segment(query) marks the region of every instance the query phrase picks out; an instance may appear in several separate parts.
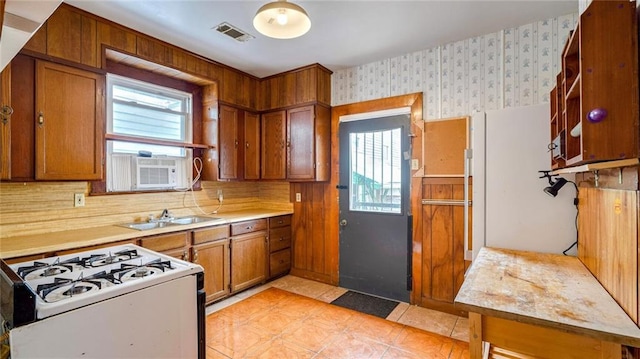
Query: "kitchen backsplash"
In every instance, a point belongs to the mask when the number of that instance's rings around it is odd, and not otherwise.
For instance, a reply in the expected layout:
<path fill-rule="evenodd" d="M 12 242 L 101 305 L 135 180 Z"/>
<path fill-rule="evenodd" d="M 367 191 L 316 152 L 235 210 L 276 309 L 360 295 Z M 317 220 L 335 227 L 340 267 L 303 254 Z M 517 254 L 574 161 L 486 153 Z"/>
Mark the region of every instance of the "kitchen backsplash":
<path fill-rule="evenodd" d="M 194 202 L 194 197 L 199 206 L 208 213 L 217 208 L 217 191 L 222 189 L 224 198 L 220 213 L 253 208 L 262 208 L 280 210 L 292 210 L 289 194 L 290 185 L 286 182 L 213 182 L 203 181 L 203 191 L 189 192 L 161 192 L 155 193 L 88 196 L 88 182 L 40 182 L 0 183 L 0 238 L 45 233 L 66 230 L 101 226 L 147 219 L 149 214 L 159 215 L 165 207 L 177 216 L 201 214 Z M 74 207 L 74 193 L 85 193 L 85 207 Z"/>
<path fill-rule="evenodd" d="M 424 97 L 424 115 L 425 120 L 467 115 L 473 112 L 532 105 L 549 101 L 549 92 L 555 84 L 560 67 L 561 52 L 570 31 L 574 29 L 579 15 L 575 13 L 460 41 L 334 72 L 332 76 L 332 105 L 334 106 L 418 92 L 422 92 Z"/>

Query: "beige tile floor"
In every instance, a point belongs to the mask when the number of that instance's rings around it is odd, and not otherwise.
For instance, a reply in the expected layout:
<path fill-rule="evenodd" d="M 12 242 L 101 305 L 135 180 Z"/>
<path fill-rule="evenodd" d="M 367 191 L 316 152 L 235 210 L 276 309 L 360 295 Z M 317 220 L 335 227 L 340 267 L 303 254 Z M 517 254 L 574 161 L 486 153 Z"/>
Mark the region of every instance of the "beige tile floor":
<path fill-rule="evenodd" d="M 468 342 L 469 319 L 401 302 L 386 319 L 391 322 L 395 322 L 462 341 Z M 289 275 L 276 280 L 240 293 L 232 297 L 214 304 L 207 307 L 207 315 L 246 299 L 269 288 L 273 287 L 328 303 L 336 299 L 347 291 L 346 289 Z"/>
<path fill-rule="evenodd" d="M 206 359 L 254 358 L 269 359 L 303 358 L 316 359 L 359 359 L 363 358 L 380 359 L 400 358 L 423 359 L 469 359 L 468 343 L 398 323 L 337 306 L 271 286 L 264 288 L 258 293 L 208 315 L 206 319 Z"/>

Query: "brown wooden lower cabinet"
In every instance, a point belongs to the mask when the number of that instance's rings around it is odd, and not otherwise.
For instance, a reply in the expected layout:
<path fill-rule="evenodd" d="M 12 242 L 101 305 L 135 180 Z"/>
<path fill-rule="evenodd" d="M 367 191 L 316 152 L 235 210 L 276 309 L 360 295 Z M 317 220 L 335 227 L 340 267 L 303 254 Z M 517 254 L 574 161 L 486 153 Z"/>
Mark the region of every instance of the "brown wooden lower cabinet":
<path fill-rule="evenodd" d="M 269 218 L 269 270 L 268 274 L 270 279 L 288 273 L 291 268 L 291 216 L 281 216 L 277 217 Z"/>
<path fill-rule="evenodd" d="M 464 280 L 464 276 L 466 265 L 464 258 L 464 208 L 462 204 L 464 187 L 462 178 L 424 178 L 423 183 L 423 199 L 427 199 L 434 203 L 451 200 L 460 201 L 460 205 L 442 204 L 423 204 L 422 211 L 423 230 L 421 234 L 422 250 L 422 263 L 413 263 L 414 266 L 418 265 L 421 271 L 420 295 L 418 305 L 457 314 L 463 314 L 454 308 L 453 301 Z"/>
<path fill-rule="evenodd" d="M 252 233 L 246 234 L 231 238 L 231 292 L 237 292 L 245 289 L 265 281 L 267 277 L 266 256 L 267 257 L 267 231 L 259 231 Z"/>
<path fill-rule="evenodd" d="M 204 288 L 206 292 L 206 302 L 208 303 L 224 297 L 229 294 L 230 273 L 230 263 L 229 238 L 219 240 L 192 246 L 192 261 L 202 266 L 204 271 Z"/>
<path fill-rule="evenodd" d="M 183 231 L 172 233 L 164 234 L 145 237 L 140 240 L 140 245 L 145 248 L 171 256 L 180 259 L 189 261 L 190 231 Z"/>

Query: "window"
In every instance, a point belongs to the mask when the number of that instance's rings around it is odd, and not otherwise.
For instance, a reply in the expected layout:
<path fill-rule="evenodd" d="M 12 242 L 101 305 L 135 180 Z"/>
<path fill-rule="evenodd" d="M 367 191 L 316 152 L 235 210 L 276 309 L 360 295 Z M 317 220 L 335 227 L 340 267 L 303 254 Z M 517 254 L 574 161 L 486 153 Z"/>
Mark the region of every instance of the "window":
<path fill-rule="evenodd" d="M 108 74 L 107 82 L 107 191 L 112 192 L 118 191 L 151 190 L 188 187 L 191 181 L 191 151 L 187 145 L 192 143 L 192 94 L 115 75 Z M 148 157 L 150 153 L 154 159 L 162 158 L 169 161 L 141 161 L 140 156 Z M 148 171 L 158 175 L 149 180 L 141 177 L 149 178 Z M 167 175 L 166 171 L 173 172 L 171 176 Z"/>
<path fill-rule="evenodd" d="M 401 169 L 401 129 L 397 128 L 383 131 L 371 132 L 356 132 L 350 133 L 350 151 L 351 185 L 350 210 L 356 211 L 392 213 L 401 213 L 401 196 L 402 192 Z"/>

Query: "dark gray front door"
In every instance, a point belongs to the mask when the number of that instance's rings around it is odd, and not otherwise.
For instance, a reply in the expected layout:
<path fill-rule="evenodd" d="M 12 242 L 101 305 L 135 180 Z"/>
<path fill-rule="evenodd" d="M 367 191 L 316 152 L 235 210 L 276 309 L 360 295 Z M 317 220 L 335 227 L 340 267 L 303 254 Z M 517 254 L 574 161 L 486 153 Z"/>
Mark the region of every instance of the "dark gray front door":
<path fill-rule="evenodd" d="M 410 232 L 411 219 L 409 215 L 409 150 L 408 131 L 410 123 L 408 114 L 397 116 L 341 123 L 339 128 L 340 148 L 340 247 L 339 276 L 340 286 L 373 295 L 408 302 L 410 291 Z"/>

